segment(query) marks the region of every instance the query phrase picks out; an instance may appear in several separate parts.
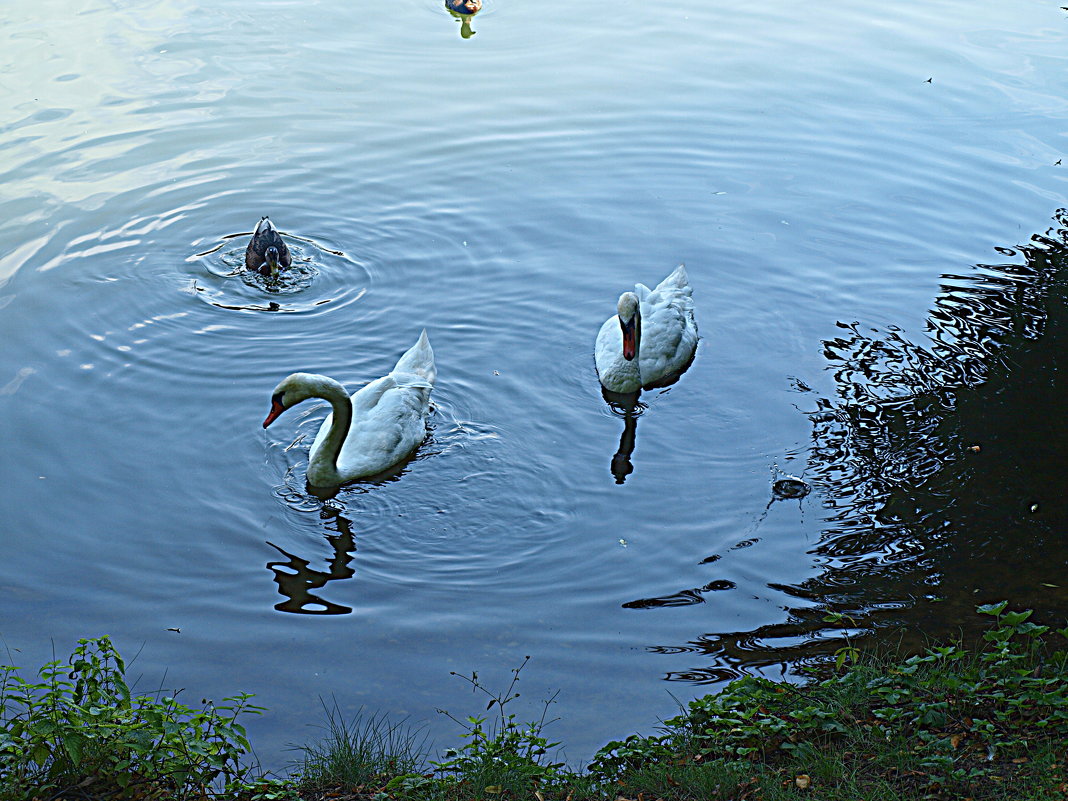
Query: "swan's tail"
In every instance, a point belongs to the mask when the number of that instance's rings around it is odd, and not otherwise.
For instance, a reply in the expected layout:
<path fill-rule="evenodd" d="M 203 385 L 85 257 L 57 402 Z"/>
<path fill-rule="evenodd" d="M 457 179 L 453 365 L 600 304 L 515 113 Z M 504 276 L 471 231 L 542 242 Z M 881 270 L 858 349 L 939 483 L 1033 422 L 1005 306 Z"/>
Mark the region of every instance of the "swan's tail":
<path fill-rule="evenodd" d="M 393 371 L 395 373 L 410 373 L 424 378 L 429 384 L 433 384 L 436 378 L 436 369 L 434 361 L 434 356 L 425 328 L 415 345 L 403 354 L 398 361 Z"/>
<path fill-rule="evenodd" d="M 687 272 L 686 273 L 685 265 L 680 263 L 658 286 L 657 289 L 664 288 L 690 289 Z"/>
<path fill-rule="evenodd" d="M 692 289 L 689 285 L 687 272 L 684 264 L 680 264 L 652 290 L 645 285 L 640 283 L 636 284 L 636 293 L 642 302 L 657 302 L 659 298 L 684 297 L 689 298 L 692 294 Z"/>

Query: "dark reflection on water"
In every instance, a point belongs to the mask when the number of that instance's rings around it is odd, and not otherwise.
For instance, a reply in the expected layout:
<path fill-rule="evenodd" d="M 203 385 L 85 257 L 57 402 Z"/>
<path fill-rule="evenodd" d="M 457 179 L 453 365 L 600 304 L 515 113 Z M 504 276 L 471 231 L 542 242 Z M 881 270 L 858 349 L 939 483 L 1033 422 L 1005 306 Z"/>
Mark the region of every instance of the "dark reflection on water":
<path fill-rule="evenodd" d="M 631 395 L 622 395 L 608 391 L 602 387 L 602 395 L 614 414 L 624 420 L 624 428 L 621 434 L 617 451 L 612 457 L 610 469 L 616 484 L 623 484 L 634 469 L 631 458 L 636 445 L 637 420 L 648 407 L 638 400 L 638 392 Z"/>
<path fill-rule="evenodd" d="M 637 419 L 648 409 L 648 405 L 640 400 L 643 390 L 630 393 L 621 393 L 612 391 L 600 386 L 602 397 L 614 415 L 624 420 L 624 428 L 621 434 L 617 451 L 612 457 L 610 469 L 616 484 L 624 484 L 627 478 L 635 470 L 631 458 L 636 446 Z M 663 381 L 645 388 L 645 393 L 657 390 L 661 393 L 669 391 L 672 386 L 676 384 L 692 364 L 697 350 L 689 361 L 678 372 L 666 377 Z"/>
<path fill-rule="evenodd" d="M 847 642 L 857 645 L 891 627 L 901 627 L 905 645 L 978 627 L 975 605 L 1003 598 L 1035 610 L 1037 618 L 1058 624 L 1068 615 L 1066 478 L 1068 472 L 1065 368 L 1068 336 L 1068 213 L 1061 209 L 1052 228 L 1023 247 L 998 251 L 1022 262 L 980 266 L 966 275 L 943 275 L 941 291 L 928 318 L 925 346 L 911 341 L 901 329 L 879 330 L 841 322 L 842 335 L 822 343 L 836 389 L 832 397 L 814 396 L 808 477 L 825 515 L 819 542 L 811 549 L 824 568 L 819 575 L 796 586 L 768 585 L 802 602 L 789 610 L 790 620 L 745 632 L 710 634 L 682 646 L 657 646 L 648 650 L 659 653 L 695 652 L 712 658 L 716 665 L 671 673 L 668 679 L 704 683 L 786 663 L 797 666 L 821 661 Z M 624 604 L 629 607 L 699 603 L 707 587 Z M 828 624 L 828 609 L 842 614 L 850 629 Z"/>
<path fill-rule="evenodd" d="M 323 588 L 331 581 L 352 578 L 355 574 L 354 568 L 350 566 L 356 548 L 350 520 L 342 516 L 339 509 L 325 504 L 319 515 L 335 530 L 325 536 L 333 551 L 326 570 L 312 569 L 310 561 L 290 553 L 273 543 L 267 542 L 285 557 L 285 561 L 267 562 L 267 568 L 273 571 L 279 591 L 287 599 L 276 604 L 274 608 L 279 611 L 305 614 L 332 615 L 349 614 L 353 608 L 321 598 L 311 592 Z"/>

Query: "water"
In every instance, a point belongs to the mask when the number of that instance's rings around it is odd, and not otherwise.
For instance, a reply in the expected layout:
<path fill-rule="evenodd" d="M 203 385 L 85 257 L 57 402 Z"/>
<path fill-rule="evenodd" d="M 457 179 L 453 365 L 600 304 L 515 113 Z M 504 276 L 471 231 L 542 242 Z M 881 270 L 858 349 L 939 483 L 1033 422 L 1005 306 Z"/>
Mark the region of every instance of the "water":
<path fill-rule="evenodd" d="M 745 671 L 780 676 L 840 645 L 841 630 L 821 620 L 829 607 L 853 617 L 852 634 L 956 631 L 978 603 L 1009 597 L 1052 618 L 1065 617 L 1063 358 L 1066 264 L 1031 236 L 1066 227 L 1056 211 L 1068 204 L 1068 14 L 1046 2 L 902 2 L 886 8 L 845 0 L 820 7 L 684 2 L 637 13 L 597 0 L 571 10 L 489 0 L 463 39 L 459 22 L 431 0 L 370 12 L 340 2 L 90 3 L 77 15 L 59 2 L 5 4 L 0 131 L 0 433 L 3 443 L 0 635 L 16 663 L 33 667 L 82 637 L 109 633 L 134 662 L 143 687 L 185 687 L 189 702 L 248 690 L 271 712 L 249 724 L 264 762 L 284 765 L 287 744 L 317 736 L 319 698 L 421 720 L 442 747 L 458 742 L 458 730 L 434 708 L 465 715 L 482 709 L 451 670 L 500 686 L 529 653 L 520 691 L 533 703 L 559 689 L 553 733 L 578 765 L 606 740 L 651 727 L 683 701 Z M 293 369 L 326 373 L 352 387 L 383 374 L 426 326 L 440 370 L 429 442 L 394 477 L 320 499 L 304 489 L 307 449 L 326 408 L 306 403 L 263 432 L 271 387 Z M 646 395 L 641 415 L 625 420 L 602 399 L 592 366 L 592 340 L 623 289 L 657 281 L 682 261 L 690 273 L 702 339 L 693 366 L 674 387 Z M 274 293 L 239 271 L 246 235 L 264 213 L 286 234 L 301 271 Z M 812 492 L 782 499 L 772 487 L 787 476 L 805 480 Z M 624 457 L 633 469 L 620 484 L 611 469 Z"/>

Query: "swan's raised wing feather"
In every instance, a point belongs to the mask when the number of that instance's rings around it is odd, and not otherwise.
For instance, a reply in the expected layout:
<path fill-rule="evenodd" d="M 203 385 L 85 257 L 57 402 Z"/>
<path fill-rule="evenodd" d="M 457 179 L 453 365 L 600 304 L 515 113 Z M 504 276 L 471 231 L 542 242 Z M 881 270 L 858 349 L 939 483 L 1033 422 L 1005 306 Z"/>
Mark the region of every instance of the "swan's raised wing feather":
<path fill-rule="evenodd" d="M 436 379 L 436 369 L 433 350 L 430 345 L 426 331 L 424 328 L 416 343 L 399 358 L 392 372 L 396 374 L 414 374 L 421 377 L 432 385 Z"/>
<path fill-rule="evenodd" d="M 685 368 L 692 357 L 698 338 L 692 299 L 692 292 L 684 266 L 680 265 L 649 293 L 641 303 L 642 321 L 642 341 L 639 355 L 641 376 L 644 385 L 649 386 Z"/>

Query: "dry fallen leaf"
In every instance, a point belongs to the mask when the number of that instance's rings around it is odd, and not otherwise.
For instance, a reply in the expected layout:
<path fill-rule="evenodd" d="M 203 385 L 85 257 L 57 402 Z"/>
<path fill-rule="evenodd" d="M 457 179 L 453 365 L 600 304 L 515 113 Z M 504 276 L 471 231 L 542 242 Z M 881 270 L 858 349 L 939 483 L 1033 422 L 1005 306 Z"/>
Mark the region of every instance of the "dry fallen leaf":
<path fill-rule="evenodd" d="M 803 790 L 809 788 L 811 784 L 811 778 L 807 774 L 803 774 L 795 777 L 795 783 L 798 788 Z"/>
<path fill-rule="evenodd" d="M 1012 764 L 1021 764 L 1029 762 L 1029 758 L 1025 757 L 1021 757 L 1012 759 Z"/>
<path fill-rule="evenodd" d="M 502 786 L 498 785 L 492 785 L 484 788 L 484 792 L 492 794 L 500 794 L 503 790 Z"/>
<path fill-rule="evenodd" d="M 955 734 L 950 737 L 951 746 L 955 749 L 959 747 L 959 745 L 963 738 L 963 735 L 959 734 Z"/>

